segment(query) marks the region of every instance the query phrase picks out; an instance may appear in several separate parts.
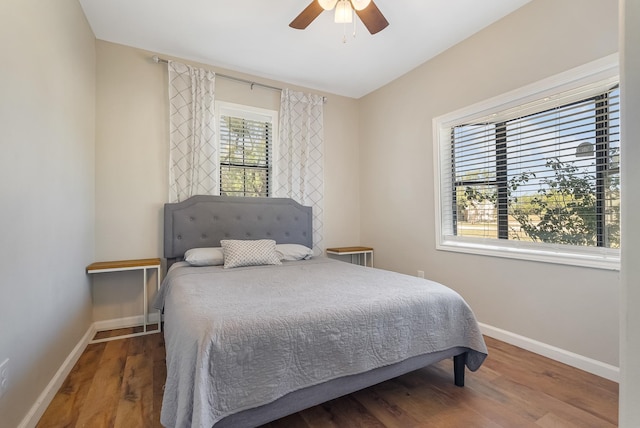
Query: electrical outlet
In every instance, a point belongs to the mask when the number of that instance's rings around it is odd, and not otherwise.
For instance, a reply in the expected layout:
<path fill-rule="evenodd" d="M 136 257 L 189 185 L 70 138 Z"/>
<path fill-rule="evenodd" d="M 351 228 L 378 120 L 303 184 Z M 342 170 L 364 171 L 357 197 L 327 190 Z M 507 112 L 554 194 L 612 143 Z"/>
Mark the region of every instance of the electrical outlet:
<path fill-rule="evenodd" d="M 9 385 L 9 368 L 8 366 L 9 360 L 7 357 L 0 365 L 0 398 L 5 394 L 8 389 Z"/>
<path fill-rule="evenodd" d="M 424 278 L 424 271 L 420 270 L 418 270 L 417 275 L 420 278 Z"/>

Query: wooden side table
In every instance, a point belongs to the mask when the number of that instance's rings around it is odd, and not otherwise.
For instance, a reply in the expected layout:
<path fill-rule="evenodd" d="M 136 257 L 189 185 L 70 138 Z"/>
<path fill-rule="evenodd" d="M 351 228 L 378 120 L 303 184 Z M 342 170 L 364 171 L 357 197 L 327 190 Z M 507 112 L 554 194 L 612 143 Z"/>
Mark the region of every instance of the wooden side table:
<path fill-rule="evenodd" d="M 158 292 L 160 288 L 160 282 L 161 262 L 160 258 L 153 258 L 149 259 L 122 260 L 118 261 L 96 262 L 86 267 L 87 274 L 91 274 L 137 270 L 143 270 L 143 294 L 144 306 L 143 311 L 144 315 L 143 324 L 143 332 L 128 334 L 93 340 L 89 343 L 96 343 L 125 338 L 126 338 L 161 332 L 161 311 L 159 311 L 159 317 L 156 329 L 150 330 L 147 329 L 147 324 L 149 324 L 148 315 L 147 281 L 149 269 L 156 269 L 156 288 Z"/>
<path fill-rule="evenodd" d="M 358 264 L 365 266 L 373 267 L 373 247 L 357 246 L 353 246 L 351 247 L 341 247 L 327 248 L 325 253 L 342 256 L 347 255 L 351 255 L 351 263 L 354 263 L 354 256 L 358 256 L 357 257 Z M 370 260 L 370 264 L 366 261 L 369 255 Z"/>

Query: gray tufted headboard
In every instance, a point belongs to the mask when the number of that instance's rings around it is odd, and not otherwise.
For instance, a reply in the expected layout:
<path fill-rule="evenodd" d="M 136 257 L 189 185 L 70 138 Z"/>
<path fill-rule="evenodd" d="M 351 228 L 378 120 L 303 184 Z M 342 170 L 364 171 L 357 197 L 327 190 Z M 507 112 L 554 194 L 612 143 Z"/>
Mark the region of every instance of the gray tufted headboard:
<path fill-rule="evenodd" d="M 272 239 L 279 243 L 298 243 L 313 249 L 312 228 L 312 208 L 303 206 L 291 199 L 286 198 L 242 197 L 198 195 L 178 203 L 167 203 L 164 207 L 164 257 L 171 263 L 177 259 L 181 259 L 188 249 L 200 247 L 219 247 L 221 239 Z"/>

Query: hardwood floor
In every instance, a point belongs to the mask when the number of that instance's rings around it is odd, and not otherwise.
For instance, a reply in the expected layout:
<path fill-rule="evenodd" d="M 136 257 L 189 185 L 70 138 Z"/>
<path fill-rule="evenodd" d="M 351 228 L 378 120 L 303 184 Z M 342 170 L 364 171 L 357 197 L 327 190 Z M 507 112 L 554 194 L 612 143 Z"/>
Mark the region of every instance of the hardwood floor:
<path fill-rule="evenodd" d="M 391 428 L 430 427 L 506 427 L 554 427 L 617 427 L 618 384 L 490 338 L 486 338 L 490 356 L 476 373 L 467 372 L 465 388 L 453 386 L 453 362 L 447 360 L 265 425 L 264 428 L 386 427 Z M 38 427 L 160 427 L 159 419 L 163 385 L 166 374 L 164 341 L 161 333 L 89 345 L 77 363 L 39 422 Z"/>

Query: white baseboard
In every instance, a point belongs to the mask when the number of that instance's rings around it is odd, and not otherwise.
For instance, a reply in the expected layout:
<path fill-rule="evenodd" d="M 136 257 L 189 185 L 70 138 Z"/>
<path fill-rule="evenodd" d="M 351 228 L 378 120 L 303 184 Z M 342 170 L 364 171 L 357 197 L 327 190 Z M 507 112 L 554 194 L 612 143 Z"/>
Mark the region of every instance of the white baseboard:
<path fill-rule="evenodd" d="M 619 382 L 620 370 L 618 367 L 602 362 L 547 344 L 504 330 L 481 323 L 479 324 L 482 333 L 488 336 L 538 354 L 560 362 L 610 380 L 615 382 Z"/>
<path fill-rule="evenodd" d="M 17 428 L 34 428 L 42 416 L 78 360 L 84 351 L 86 347 L 96 332 L 93 323 L 66 359 L 30 409 Z"/>
<path fill-rule="evenodd" d="M 143 324 L 144 320 L 144 315 L 135 316 L 113 319 L 100 321 L 96 321 L 93 325 L 96 331 L 100 331 L 124 328 L 139 326 Z M 157 323 L 159 317 L 159 313 L 150 313 L 149 316 L 149 323 Z"/>

